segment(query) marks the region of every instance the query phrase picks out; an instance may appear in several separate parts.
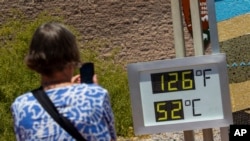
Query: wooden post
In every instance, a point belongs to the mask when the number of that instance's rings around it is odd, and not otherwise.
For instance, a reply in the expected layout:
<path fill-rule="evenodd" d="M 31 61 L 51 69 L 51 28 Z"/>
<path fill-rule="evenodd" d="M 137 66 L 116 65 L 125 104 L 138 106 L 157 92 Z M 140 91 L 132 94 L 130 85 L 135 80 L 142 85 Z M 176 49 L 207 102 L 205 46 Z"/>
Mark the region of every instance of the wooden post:
<path fill-rule="evenodd" d="M 201 130 L 203 131 L 203 141 L 213 141 L 213 133 L 212 129 L 208 128 L 210 129 L 205 129 Z"/>
<path fill-rule="evenodd" d="M 196 56 L 200 55 L 204 55 L 204 45 L 203 40 L 202 29 L 200 11 L 200 1 L 198 0 L 190 0 L 190 6 L 192 23 L 193 31 L 193 37 L 195 53 Z M 212 129 L 203 129 L 203 140 L 206 141 L 213 141 L 213 136 Z M 197 20 L 198 19 L 200 20 Z"/>
<path fill-rule="evenodd" d="M 171 4 L 172 16 L 173 22 L 174 40 L 175 50 L 176 54 L 176 58 L 185 57 L 185 45 L 183 29 L 182 11 L 181 5 L 181 1 L 179 0 L 171 0 Z M 190 131 L 184 131 L 184 140 L 187 141 L 194 141 L 194 134 L 192 130 L 188 130 Z"/>
<path fill-rule="evenodd" d="M 203 37 L 201 21 L 200 11 L 199 0 L 190 0 L 190 4 L 191 16 L 192 25 L 193 41 L 195 53 L 195 56 L 204 55 L 204 48 Z"/>
<path fill-rule="evenodd" d="M 229 141 L 229 127 L 221 127 L 220 129 L 221 141 Z"/>
<path fill-rule="evenodd" d="M 171 0 L 171 4 L 172 16 L 173 24 L 174 38 L 174 42 L 175 48 L 176 58 L 185 57 L 185 45 L 183 29 L 182 11 L 181 5 L 181 1 L 179 0 Z"/>

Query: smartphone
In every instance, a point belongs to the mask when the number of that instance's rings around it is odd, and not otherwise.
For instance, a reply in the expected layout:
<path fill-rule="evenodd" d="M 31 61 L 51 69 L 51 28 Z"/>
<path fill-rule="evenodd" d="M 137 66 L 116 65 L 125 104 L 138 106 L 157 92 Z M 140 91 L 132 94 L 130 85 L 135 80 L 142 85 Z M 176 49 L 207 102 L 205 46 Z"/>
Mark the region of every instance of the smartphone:
<path fill-rule="evenodd" d="M 91 83 L 93 83 L 94 69 L 94 63 L 90 62 L 89 62 L 82 64 L 82 66 L 80 68 L 80 73 L 81 83 L 93 84 Z"/>

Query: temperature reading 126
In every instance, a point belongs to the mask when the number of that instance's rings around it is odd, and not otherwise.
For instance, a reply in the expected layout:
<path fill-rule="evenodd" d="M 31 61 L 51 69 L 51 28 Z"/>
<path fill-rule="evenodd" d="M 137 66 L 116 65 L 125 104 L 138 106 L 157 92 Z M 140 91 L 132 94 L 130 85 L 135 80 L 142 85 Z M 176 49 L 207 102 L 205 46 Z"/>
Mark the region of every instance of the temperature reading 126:
<path fill-rule="evenodd" d="M 204 82 L 204 86 L 206 86 L 206 79 L 208 79 L 211 77 L 206 76 L 206 72 L 209 71 L 211 71 L 211 69 L 199 70 L 195 71 L 195 75 L 194 75 L 194 70 L 190 69 L 192 70 L 185 70 L 168 72 L 158 73 L 151 74 L 151 78 L 152 88 L 153 94 L 168 92 L 172 92 L 190 90 L 195 90 L 195 81 L 194 76 L 196 75 L 197 76 L 203 76 Z"/>

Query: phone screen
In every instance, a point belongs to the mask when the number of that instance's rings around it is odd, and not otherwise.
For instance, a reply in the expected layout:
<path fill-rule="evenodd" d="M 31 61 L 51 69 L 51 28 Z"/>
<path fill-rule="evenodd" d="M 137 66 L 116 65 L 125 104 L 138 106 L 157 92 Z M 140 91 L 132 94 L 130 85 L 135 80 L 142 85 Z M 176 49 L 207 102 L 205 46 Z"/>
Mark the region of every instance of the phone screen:
<path fill-rule="evenodd" d="M 86 63 L 82 64 L 82 65 L 80 69 L 81 83 L 93 84 L 91 83 L 93 83 L 94 69 L 94 64 L 91 62 Z"/>

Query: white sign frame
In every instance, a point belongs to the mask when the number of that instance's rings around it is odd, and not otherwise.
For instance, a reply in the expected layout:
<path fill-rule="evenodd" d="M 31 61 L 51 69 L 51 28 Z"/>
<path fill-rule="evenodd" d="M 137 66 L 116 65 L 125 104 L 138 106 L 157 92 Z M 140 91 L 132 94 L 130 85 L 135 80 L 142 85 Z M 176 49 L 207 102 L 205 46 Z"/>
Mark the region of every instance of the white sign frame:
<path fill-rule="evenodd" d="M 128 77 L 133 118 L 134 132 L 136 135 L 145 134 L 157 133 L 179 131 L 200 129 L 209 128 L 226 127 L 233 123 L 232 117 L 231 102 L 230 98 L 228 77 L 227 73 L 226 56 L 222 52 L 217 54 L 207 55 L 190 57 L 180 58 L 168 60 L 161 60 L 155 61 L 130 64 L 127 66 L 128 72 Z M 149 72 L 149 73 L 156 72 L 176 71 L 185 69 L 186 67 L 191 68 L 199 67 L 200 68 L 207 68 L 210 66 L 217 68 L 218 78 L 218 84 L 221 86 L 216 88 L 220 93 L 217 95 L 220 103 L 222 104 L 217 108 L 221 109 L 221 112 L 217 118 L 198 119 L 200 120 L 196 121 L 195 119 L 191 121 L 180 120 L 160 122 L 157 122 L 157 124 L 147 124 L 149 115 L 145 114 L 145 109 L 143 112 L 144 105 L 152 104 L 152 97 L 148 100 L 143 99 L 140 81 L 141 74 Z M 156 97 L 162 94 L 154 94 Z M 162 101 L 166 101 L 169 99 L 162 99 Z M 211 97 L 211 99 L 215 99 L 217 97 Z M 180 99 L 184 97 L 179 97 Z"/>

